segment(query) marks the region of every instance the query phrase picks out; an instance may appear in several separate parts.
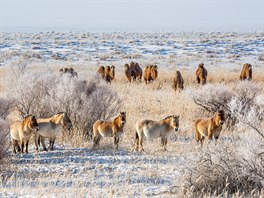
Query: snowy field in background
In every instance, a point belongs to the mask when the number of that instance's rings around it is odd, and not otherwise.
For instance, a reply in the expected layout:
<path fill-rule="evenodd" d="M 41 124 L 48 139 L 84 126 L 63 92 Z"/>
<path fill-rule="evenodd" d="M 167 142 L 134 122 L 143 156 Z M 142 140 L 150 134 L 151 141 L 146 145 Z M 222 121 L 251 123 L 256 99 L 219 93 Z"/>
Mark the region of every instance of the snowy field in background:
<path fill-rule="evenodd" d="M 137 33 L 118 32 L 114 33 L 62 32 L 17 33 L 9 33 L 3 32 L 0 47 L 0 64 L 4 65 L 11 59 L 16 56 L 23 57 L 27 59 L 35 59 L 40 62 L 55 61 L 68 61 L 74 64 L 90 63 L 105 64 L 122 64 L 135 59 L 141 63 L 146 64 L 150 62 L 158 64 L 163 67 L 171 67 L 175 66 L 184 67 L 196 67 L 199 62 L 203 62 L 207 65 L 221 66 L 223 65 L 228 67 L 240 62 L 249 62 L 255 66 L 260 67 L 264 57 L 263 53 L 264 37 L 264 33 L 242 33 L 228 32 L 224 33 L 220 32 L 210 33 Z"/>

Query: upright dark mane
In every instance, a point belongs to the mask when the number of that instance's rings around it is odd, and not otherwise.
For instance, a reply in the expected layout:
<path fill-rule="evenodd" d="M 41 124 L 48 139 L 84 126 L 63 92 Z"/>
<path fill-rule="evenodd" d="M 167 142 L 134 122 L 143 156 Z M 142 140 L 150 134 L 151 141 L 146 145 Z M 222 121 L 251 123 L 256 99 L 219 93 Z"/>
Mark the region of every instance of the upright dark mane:
<path fill-rule="evenodd" d="M 57 112 L 59 113 L 55 114 L 56 115 L 63 114 L 64 113 L 68 114 L 65 112 Z"/>
<path fill-rule="evenodd" d="M 175 115 L 172 115 L 168 116 L 165 118 L 161 120 L 165 120 L 174 116 Z"/>

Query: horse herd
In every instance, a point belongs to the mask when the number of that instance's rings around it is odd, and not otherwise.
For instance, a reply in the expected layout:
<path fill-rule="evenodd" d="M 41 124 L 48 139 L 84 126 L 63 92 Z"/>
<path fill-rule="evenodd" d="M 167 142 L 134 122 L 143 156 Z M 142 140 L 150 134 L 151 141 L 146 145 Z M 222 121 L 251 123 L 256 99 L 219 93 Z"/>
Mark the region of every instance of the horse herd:
<path fill-rule="evenodd" d="M 10 128 L 10 133 L 13 146 L 13 153 L 19 152 L 21 153 L 28 152 L 28 148 L 29 140 L 34 136 L 35 144 L 35 150 L 38 151 L 38 147 L 41 142 L 44 151 L 48 150 L 45 145 L 45 139 L 49 138 L 49 150 L 53 150 L 56 137 L 63 128 L 69 130 L 73 128 L 72 122 L 65 112 L 60 112 L 49 118 L 40 118 L 36 119 L 35 116 L 31 115 L 26 116 L 22 121 L 17 121 L 12 124 Z M 134 150 L 138 151 L 140 146 L 140 151 L 144 151 L 143 142 L 144 137 L 151 138 L 161 138 L 161 144 L 165 152 L 167 149 L 167 140 L 171 133 L 179 129 L 179 115 L 172 115 L 158 121 L 148 120 L 147 119 L 136 122 L 135 127 L 135 139 Z M 120 137 L 124 132 L 124 127 L 126 123 L 126 112 L 120 112 L 112 121 L 98 120 L 93 124 L 93 148 L 99 146 L 100 140 L 104 137 L 113 137 L 114 150 L 118 148 Z M 201 146 L 203 143 L 206 136 L 211 140 L 213 136 L 217 142 L 220 133 L 225 120 L 223 111 L 218 111 L 212 118 L 199 118 L 195 123 L 195 135 L 197 142 L 201 141 Z"/>
<path fill-rule="evenodd" d="M 66 112 L 60 112 L 49 118 L 40 118 L 36 119 L 35 116 L 31 115 L 26 116 L 22 121 L 17 121 L 12 124 L 10 128 L 10 133 L 13 146 L 13 153 L 17 152 L 24 153 L 24 147 L 27 154 L 29 141 L 34 136 L 36 152 L 41 142 L 43 150 L 48 150 L 45 145 L 45 139 L 48 138 L 49 142 L 49 149 L 53 150 L 56 137 L 63 128 L 69 130 L 73 128 L 72 123 Z M 161 144 L 164 150 L 167 150 L 167 139 L 172 131 L 178 131 L 179 127 L 179 116 L 175 115 L 172 115 L 158 121 L 148 120 L 144 120 L 138 121 L 135 125 L 136 132 L 135 135 L 135 145 L 134 149 L 144 151 L 143 144 L 144 137 L 151 138 L 161 138 Z M 120 137 L 124 132 L 123 129 L 126 123 L 126 112 L 121 112 L 112 121 L 98 120 L 93 124 L 93 148 L 97 147 L 103 137 L 113 137 L 114 148 L 118 149 Z M 195 132 L 195 139 L 203 145 L 205 137 L 211 140 L 213 136 L 216 142 L 222 129 L 225 119 L 224 111 L 221 110 L 216 112 L 214 116 L 209 118 L 198 118 L 194 124 Z M 125 64 L 125 74 L 129 82 L 136 81 L 136 80 L 141 81 L 142 75 L 146 84 L 147 84 L 156 79 L 158 75 L 157 66 L 155 65 L 151 65 L 145 66 L 144 73 L 137 62 L 131 62 L 130 65 Z M 100 66 L 97 72 L 104 79 L 108 82 L 111 82 L 115 77 L 115 66 Z M 196 75 L 197 83 L 206 84 L 207 72 L 203 63 L 200 63 L 196 71 Z M 240 80 L 252 80 L 252 66 L 246 62 L 243 66 L 240 76 Z M 173 87 L 175 90 L 184 88 L 184 81 L 179 71 L 177 71 L 173 83 Z M 73 76 L 78 76 L 76 72 L 71 68 L 69 69 L 61 69 L 60 72 L 65 73 L 69 73 Z"/>

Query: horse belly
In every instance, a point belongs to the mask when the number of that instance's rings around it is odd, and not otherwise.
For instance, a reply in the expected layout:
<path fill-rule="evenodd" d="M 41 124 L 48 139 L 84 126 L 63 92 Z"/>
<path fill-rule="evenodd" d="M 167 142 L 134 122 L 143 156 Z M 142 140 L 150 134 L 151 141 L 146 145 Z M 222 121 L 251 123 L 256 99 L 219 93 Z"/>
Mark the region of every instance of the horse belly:
<path fill-rule="evenodd" d="M 152 129 L 153 128 L 146 129 L 148 128 L 144 129 L 144 135 L 148 138 L 156 138 L 160 137 L 160 130 L 154 128 Z"/>
<path fill-rule="evenodd" d="M 198 125 L 197 127 L 199 132 L 202 136 L 208 136 L 208 129 L 206 127 Z"/>
<path fill-rule="evenodd" d="M 100 130 L 99 128 L 99 133 L 100 133 L 102 137 L 112 137 L 112 130 L 110 129 L 104 130 Z"/>
<path fill-rule="evenodd" d="M 49 137 L 53 135 L 57 135 L 59 133 L 60 129 L 60 127 L 58 127 L 52 128 L 50 124 L 51 123 L 39 123 L 39 131 L 37 133 L 44 137 Z"/>

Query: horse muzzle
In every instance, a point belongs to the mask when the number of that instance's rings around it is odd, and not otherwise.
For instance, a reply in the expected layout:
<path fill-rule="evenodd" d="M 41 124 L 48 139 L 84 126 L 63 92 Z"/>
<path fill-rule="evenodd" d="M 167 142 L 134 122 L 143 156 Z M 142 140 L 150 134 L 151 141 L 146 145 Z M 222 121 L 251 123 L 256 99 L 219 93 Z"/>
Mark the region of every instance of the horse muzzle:
<path fill-rule="evenodd" d="M 121 127 L 123 127 L 124 126 L 126 122 L 124 121 L 125 122 L 121 122 Z"/>

